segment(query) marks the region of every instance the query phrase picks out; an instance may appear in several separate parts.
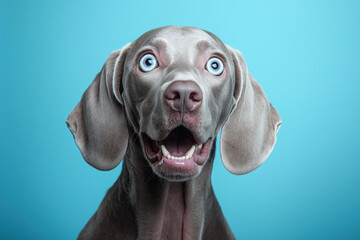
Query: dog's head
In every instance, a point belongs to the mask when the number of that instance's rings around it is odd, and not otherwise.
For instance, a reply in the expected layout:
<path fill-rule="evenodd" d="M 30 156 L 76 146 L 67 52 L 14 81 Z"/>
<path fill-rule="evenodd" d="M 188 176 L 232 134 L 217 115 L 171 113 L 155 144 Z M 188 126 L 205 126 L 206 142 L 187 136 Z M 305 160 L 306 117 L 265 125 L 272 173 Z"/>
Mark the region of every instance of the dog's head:
<path fill-rule="evenodd" d="M 118 165 L 124 156 L 128 146 L 129 126 L 140 138 L 144 156 L 156 174 L 168 180 L 181 181 L 197 176 L 208 159 L 212 144 L 222 126 L 220 144 L 222 160 L 226 168 L 234 174 L 243 174 L 251 171 L 263 163 L 272 150 L 276 141 L 276 135 L 281 123 L 280 117 L 268 101 L 262 89 L 248 71 L 240 52 L 225 45 L 213 34 L 193 27 L 180 27 L 170 26 L 149 31 L 122 49 L 111 53 L 103 68 L 92 83 L 68 118 L 67 123 L 84 158 L 91 165 L 101 170 L 109 170 Z"/>

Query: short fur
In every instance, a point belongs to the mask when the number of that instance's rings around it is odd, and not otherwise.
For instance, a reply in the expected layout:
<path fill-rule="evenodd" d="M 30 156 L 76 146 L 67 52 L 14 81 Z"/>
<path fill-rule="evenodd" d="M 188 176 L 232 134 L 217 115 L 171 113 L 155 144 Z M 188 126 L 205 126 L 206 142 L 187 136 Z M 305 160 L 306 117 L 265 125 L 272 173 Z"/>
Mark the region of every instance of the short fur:
<path fill-rule="evenodd" d="M 260 85 L 251 75 L 240 52 L 224 44 L 214 34 L 192 27 L 169 26 L 148 31 L 138 39 L 121 49 L 111 53 L 102 69 L 67 119 L 67 123 L 84 158 L 89 164 L 100 170 L 109 170 L 115 167 L 124 159 L 121 175 L 107 193 L 99 208 L 80 233 L 78 239 L 235 239 L 224 217 L 211 185 L 211 174 L 214 158 L 216 137 L 221 127 L 220 148 L 223 164 L 232 174 L 245 174 L 260 166 L 270 154 L 276 141 L 276 134 L 281 124 L 279 115 L 269 102 Z M 191 131 L 197 143 L 210 142 L 208 159 L 194 169 L 194 173 L 173 172 L 161 169 L 151 161 L 144 148 L 144 135 L 156 142 L 165 138 L 177 126 L 183 126 Z M 197 86 L 202 95 L 201 106 L 193 111 L 178 112 L 167 105 L 164 94 L 171 84 L 185 81 Z M 145 73 L 138 70 L 138 61 L 144 51 L 154 52 L 160 63 L 158 69 Z M 221 76 L 212 76 L 204 67 L 207 60 L 215 54 L 224 62 L 225 70 Z"/>

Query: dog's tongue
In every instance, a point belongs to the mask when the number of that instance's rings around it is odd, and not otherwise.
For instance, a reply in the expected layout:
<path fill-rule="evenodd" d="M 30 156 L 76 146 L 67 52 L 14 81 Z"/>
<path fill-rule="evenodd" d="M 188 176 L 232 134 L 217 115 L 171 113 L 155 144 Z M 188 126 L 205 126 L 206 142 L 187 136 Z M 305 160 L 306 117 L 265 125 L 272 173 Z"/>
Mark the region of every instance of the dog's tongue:
<path fill-rule="evenodd" d="M 183 127 L 179 127 L 175 128 L 163 142 L 163 143 L 168 151 L 169 151 L 171 155 L 178 157 L 184 156 L 188 151 L 195 143 L 194 137 L 193 136 L 191 132 L 187 129 Z"/>

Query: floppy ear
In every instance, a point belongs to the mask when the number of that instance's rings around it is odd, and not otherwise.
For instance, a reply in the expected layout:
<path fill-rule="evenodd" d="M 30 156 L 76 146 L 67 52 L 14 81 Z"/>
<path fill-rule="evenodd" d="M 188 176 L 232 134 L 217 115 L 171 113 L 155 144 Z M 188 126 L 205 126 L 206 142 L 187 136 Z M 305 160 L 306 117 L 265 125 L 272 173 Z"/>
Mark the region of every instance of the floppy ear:
<path fill-rule="evenodd" d="M 272 151 L 276 141 L 276 136 L 281 124 L 281 119 L 278 113 L 269 102 L 264 92 L 259 84 L 248 71 L 246 64 L 240 52 L 227 46 L 232 56 L 235 69 L 235 90 L 234 92 L 235 104 L 228 118 L 222 128 L 220 143 L 221 156 L 223 163 L 227 170 L 234 174 L 245 174 L 255 169 L 263 163 Z"/>
<path fill-rule="evenodd" d="M 88 88 L 83 95 L 81 100 L 70 114 L 66 122 L 84 159 L 92 166 L 100 170 L 110 170 L 116 167 L 120 163 L 126 152 L 128 141 L 128 132 L 125 111 L 120 98 L 119 88 L 122 75 L 124 62 L 130 46 L 128 45 L 122 49 L 112 52 L 105 63 L 102 69 Z"/>

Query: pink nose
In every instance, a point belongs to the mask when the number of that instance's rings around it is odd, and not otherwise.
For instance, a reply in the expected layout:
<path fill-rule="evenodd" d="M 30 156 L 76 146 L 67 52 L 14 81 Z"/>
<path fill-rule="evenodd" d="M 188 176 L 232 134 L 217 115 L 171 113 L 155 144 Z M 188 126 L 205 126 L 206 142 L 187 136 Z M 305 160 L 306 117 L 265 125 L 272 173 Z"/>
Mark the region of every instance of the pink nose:
<path fill-rule="evenodd" d="M 193 82 L 189 81 L 175 81 L 165 90 L 164 94 L 166 103 L 170 106 L 173 110 L 181 112 L 190 112 L 194 111 L 199 108 L 202 102 L 202 94 L 201 90 L 197 84 Z"/>

